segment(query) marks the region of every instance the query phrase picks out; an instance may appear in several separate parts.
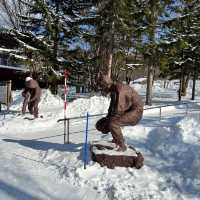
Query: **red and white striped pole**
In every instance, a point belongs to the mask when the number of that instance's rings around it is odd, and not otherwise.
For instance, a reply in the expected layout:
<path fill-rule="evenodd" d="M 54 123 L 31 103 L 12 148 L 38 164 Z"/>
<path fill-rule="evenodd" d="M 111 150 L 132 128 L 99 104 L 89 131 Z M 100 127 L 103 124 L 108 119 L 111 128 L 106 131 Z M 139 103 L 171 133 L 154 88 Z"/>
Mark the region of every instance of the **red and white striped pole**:
<path fill-rule="evenodd" d="M 68 89 L 67 84 L 67 80 L 69 73 L 66 69 L 64 72 L 64 144 L 66 140 L 66 119 L 67 121 L 66 117 L 67 100 Z M 68 133 L 68 139 L 67 143 L 69 143 L 69 130 Z M 69 128 L 69 119 L 67 122 L 68 124 L 68 130 Z"/>

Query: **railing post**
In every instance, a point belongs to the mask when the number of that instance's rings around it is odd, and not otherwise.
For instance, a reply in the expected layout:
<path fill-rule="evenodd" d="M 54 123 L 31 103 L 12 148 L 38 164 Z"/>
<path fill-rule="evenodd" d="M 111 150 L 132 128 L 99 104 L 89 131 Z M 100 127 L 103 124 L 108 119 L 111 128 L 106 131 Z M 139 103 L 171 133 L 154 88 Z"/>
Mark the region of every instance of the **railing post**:
<path fill-rule="evenodd" d="M 7 111 L 9 111 L 9 109 L 11 101 L 11 91 L 12 81 L 10 80 L 6 82 L 7 92 L 7 97 L 6 102 L 7 100 L 6 104 L 7 102 Z"/>
<path fill-rule="evenodd" d="M 68 117 L 67 122 L 67 142 L 69 145 L 69 133 L 70 135 L 69 128 L 69 124 L 70 120 L 69 122 L 70 119 Z"/>
<path fill-rule="evenodd" d="M 69 133 L 70 135 L 69 130 L 69 121 L 70 119 L 69 118 L 65 118 L 64 121 L 64 145 L 66 142 L 66 131 L 67 133 L 67 144 L 69 144 Z M 66 123 L 66 121 L 67 121 L 67 122 Z"/>
<path fill-rule="evenodd" d="M 87 161 L 87 153 L 88 155 L 87 150 L 88 136 L 88 126 L 89 118 L 89 114 L 87 111 L 86 122 L 85 136 L 84 151 L 84 169 L 86 169 Z"/>
<path fill-rule="evenodd" d="M 66 119 L 64 119 L 64 145 L 66 141 Z"/>

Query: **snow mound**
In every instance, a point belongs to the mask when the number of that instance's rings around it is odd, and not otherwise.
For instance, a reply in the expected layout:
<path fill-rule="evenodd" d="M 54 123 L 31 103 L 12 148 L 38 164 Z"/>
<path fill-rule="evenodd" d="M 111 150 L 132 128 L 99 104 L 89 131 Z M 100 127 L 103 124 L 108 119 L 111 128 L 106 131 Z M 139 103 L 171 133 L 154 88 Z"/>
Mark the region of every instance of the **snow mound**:
<path fill-rule="evenodd" d="M 39 105 L 40 109 L 51 109 L 53 106 L 53 108 L 61 106 L 63 106 L 63 100 L 61 99 L 62 98 L 56 95 L 53 95 L 50 90 L 42 90 L 42 95 L 41 100 Z"/>
<path fill-rule="evenodd" d="M 154 154 L 156 154 L 160 156 L 165 159 L 169 158 L 175 154 L 179 152 L 180 152 L 180 148 L 179 144 L 183 145 L 182 144 L 182 136 L 180 132 L 180 129 L 176 126 L 172 127 L 161 127 L 155 128 L 150 131 L 148 135 L 147 140 L 148 149 Z"/>
<path fill-rule="evenodd" d="M 13 102 L 10 108 L 10 112 L 4 116 L 6 117 L 2 123 L 2 126 L 0 132 L 1 134 L 1 132 L 9 134 L 31 134 L 32 132 L 37 133 L 35 132 L 46 130 L 47 127 L 51 127 L 55 125 L 60 117 L 60 114 L 63 113 L 63 100 L 59 97 L 54 95 L 48 90 L 42 90 L 42 94 L 40 103 L 39 104 L 39 116 L 43 116 L 40 118 L 34 119 L 33 115 L 29 114 L 28 111 L 28 107 L 26 111 L 27 113 L 24 115 L 21 114 L 21 111 L 24 98 L 21 96 L 22 91 L 14 91 L 13 94 Z"/>
<path fill-rule="evenodd" d="M 51 106 L 56 107 L 62 105 L 63 105 L 63 100 L 58 96 L 54 95 L 47 89 L 43 89 L 42 92 L 41 100 L 39 104 L 39 108 L 42 109 L 48 109 L 53 107 Z M 10 108 L 10 110 L 21 111 L 24 98 L 23 98 L 21 94 L 22 94 L 22 90 L 12 91 L 13 102 Z"/>
<path fill-rule="evenodd" d="M 105 97 L 99 96 L 94 96 L 90 98 L 82 98 L 75 100 L 68 105 L 67 110 L 67 116 L 70 117 L 85 116 L 87 112 L 92 115 L 96 114 L 107 113 L 107 112 L 109 105 L 110 99 Z"/>
<path fill-rule="evenodd" d="M 10 113 L 6 115 L 2 126 L 2 132 L 10 134 L 26 134 L 34 132 L 40 132 L 57 124 L 57 120 L 64 118 L 64 101 L 58 96 L 53 94 L 48 90 L 44 89 L 42 92 L 41 100 L 39 104 L 39 116 L 43 117 L 33 120 L 33 116 L 28 113 L 28 107 L 26 115 L 21 115 L 21 111 L 23 102 L 22 91 L 13 91 L 13 102 L 10 108 Z M 105 97 L 99 96 L 94 96 L 90 98 L 80 98 L 71 102 L 67 106 L 67 117 L 86 116 L 87 111 L 91 115 L 102 113 L 106 113 L 108 108 L 110 99 Z"/>
<path fill-rule="evenodd" d="M 198 128 L 194 124 L 189 126 L 190 120 L 186 117 L 175 125 L 171 127 L 161 127 L 152 129 L 149 133 L 146 142 L 147 147 L 153 154 L 157 159 L 162 160 L 168 164 L 163 170 L 166 172 L 170 171 L 170 175 L 175 174 L 182 178 L 179 183 L 177 183 L 180 187 L 184 187 L 185 190 L 187 190 L 187 187 L 197 188 L 199 183 L 198 178 L 199 180 L 200 174 L 200 153 L 199 144 L 193 144 L 191 138 L 192 138 L 194 142 L 194 134 L 190 135 L 188 131 L 188 127 L 192 128 L 191 129 L 191 133 L 195 133 Z M 182 184 L 187 177 L 187 183 Z M 158 164 L 159 171 L 161 169 Z M 194 119 L 190 121 L 194 122 Z M 191 143 L 187 142 L 190 141 Z M 182 128 L 179 127 L 182 126 Z"/>
<path fill-rule="evenodd" d="M 192 143 L 196 143 L 200 142 L 200 122 L 199 124 L 200 118 L 200 114 L 198 113 L 196 114 L 191 114 L 187 116 L 178 123 L 178 126 L 182 129 L 182 133 L 184 142 L 194 144 Z"/>
<path fill-rule="evenodd" d="M 87 170 L 84 170 L 83 163 L 78 152 L 72 155 L 72 152 L 59 152 L 56 150 L 51 149 L 46 152 L 41 152 L 40 155 L 41 161 L 46 164 L 50 164 L 49 168 L 57 172 L 59 176 L 71 184 L 77 187 L 82 187 L 86 186 L 92 188 L 98 192 L 102 197 L 101 199 L 108 200 L 112 199 L 121 200 L 129 200 L 136 199 L 134 200 L 151 199 L 161 199 L 161 195 L 157 194 L 159 189 L 155 184 L 154 179 L 159 181 L 163 178 L 159 178 L 159 174 L 150 171 L 148 167 L 144 166 L 141 170 L 137 170 L 130 168 L 124 168 L 116 167 L 115 170 L 109 169 L 106 167 L 100 167 L 100 165 L 90 161 L 87 167 Z M 147 186 L 150 181 L 152 184 L 150 188 Z M 144 179 L 144 177 L 146 181 L 140 181 Z M 143 192 L 140 188 L 144 188 Z"/>

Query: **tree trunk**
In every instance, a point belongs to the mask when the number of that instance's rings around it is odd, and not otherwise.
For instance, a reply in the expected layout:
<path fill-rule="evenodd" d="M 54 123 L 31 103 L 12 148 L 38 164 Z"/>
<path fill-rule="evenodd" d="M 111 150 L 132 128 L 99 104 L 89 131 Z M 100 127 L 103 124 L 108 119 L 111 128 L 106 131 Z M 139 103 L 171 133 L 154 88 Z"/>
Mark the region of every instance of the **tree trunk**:
<path fill-rule="evenodd" d="M 108 76 L 111 77 L 112 67 L 113 55 L 112 50 L 110 53 L 109 51 L 108 60 Z"/>
<path fill-rule="evenodd" d="M 165 78 L 164 83 L 164 88 L 166 88 L 166 86 L 167 80 Z"/>
<path fill-rule="evenodd" d="M 168 78 L 167 80 L 166 78 L 164 81 L 164 88 L 168 88 L 169 82 Z"/>
<path fill-rule="evenodd" d="M 148 64 L 148 69 L 147 82 L 146 97 L 146 105 L 147 105 L 151 106 L 152 104 L 152 94 L 153 80 L 153 67 L 149 65 Z"/>
<path fill-rule="evenodd" d="M 108 54 L 108 70 L 107 72 L 109 77 L 111 78 L 112 70 L 113 55 L 113 51 L 114 39 L 114 27 L 115 25 L 114 20 L 111 25 L 110 39 Z"/>
<path fill-rule="evenodd" d="M 76 93 L 80 93 L 81 90 L 80 85 L 76 85 Z"/>
<path fill-rule="evenodd" d="M 181 90 L 182 96 L 186 96 L 187 92 L 187 89 L 189 81 L 190 75 L 186 75 L 188 76 L 183 76 L 182 79 L 182 92 Z"/>
<path fill-rule="evenodd" d="M 197 73 L 195 69 L 193 76 L 193 83 L 192 92 L 192 96 L 191 100 L 195 100 L 195 93 L 196 83 Z"/>
<path fill-rule="evenodd" d="M 178 92 L 178 101 L 181 101 L 181 96 L 182 84 L 182 80 L 180 78 L 180 84 Z"/>
<path fill-rule="evenodd" d="M 56 3 L 56 12 L 57 16 L 55 20 L 55 21 L 54 27 L 55 26 L 54 32 L 55 30 L 53 38 L 54 37 L 53 41 L 54 39 L 53 44 L 53 52 L 54 58 L 57 58 L 58 52 L 59 37 L 59 19 L 58 15 L 59 9 L 59 5 L 60 4 Z"/>
<path fill-rule="evenodd" d="M 183 79 L 183 69 L 181 68 L 180 82 L 179 86 L 178 95 L 178 101 L 181 101 L 182 93 L 182 87 L 183 83 L 182 85 Z"/>

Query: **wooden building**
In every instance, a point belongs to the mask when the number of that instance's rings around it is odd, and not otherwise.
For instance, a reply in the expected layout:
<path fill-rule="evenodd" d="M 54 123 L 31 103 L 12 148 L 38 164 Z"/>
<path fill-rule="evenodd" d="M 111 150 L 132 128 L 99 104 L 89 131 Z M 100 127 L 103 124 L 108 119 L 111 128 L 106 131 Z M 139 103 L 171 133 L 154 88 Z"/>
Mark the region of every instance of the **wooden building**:
<path fill-rule="evenodd" d="M 21 65 L 13 59 L 12 60 L 13 55 L 14 55 L 19 52 L 19 44 L 18 42 L 12 34 L 6 31 L 5 32 L 1 31 L 3 32 L 0 32 L 0 81 L 6 81 L 11 80 L 12 82 L 12 88 L 15 89 L 20 89 L 24 87 L 24 79 L 27 71 L 23 65 Z"/>

